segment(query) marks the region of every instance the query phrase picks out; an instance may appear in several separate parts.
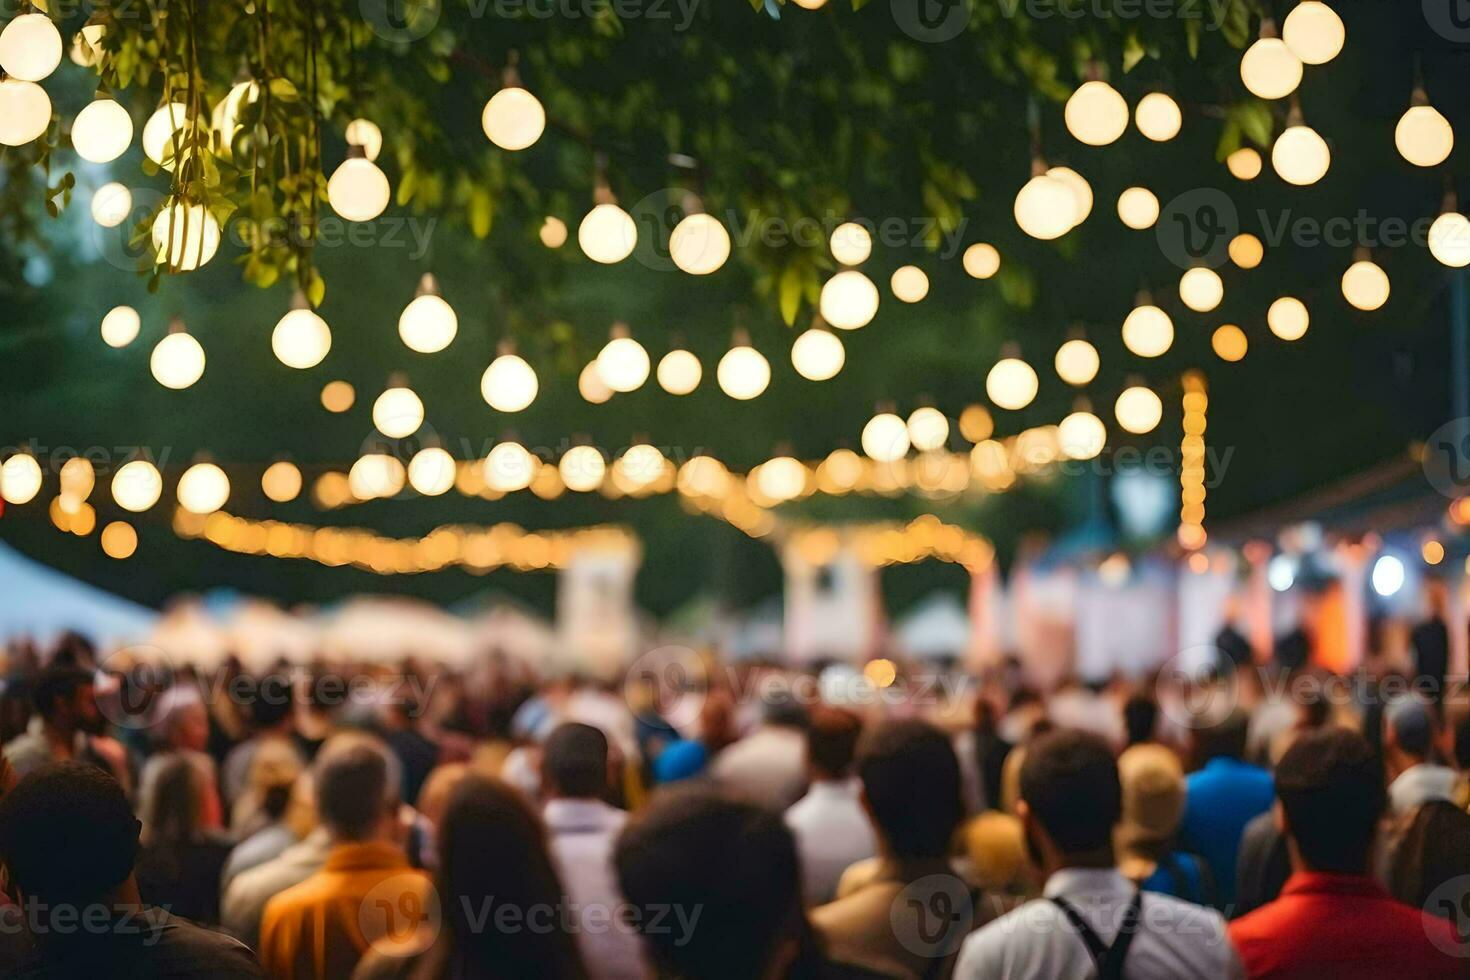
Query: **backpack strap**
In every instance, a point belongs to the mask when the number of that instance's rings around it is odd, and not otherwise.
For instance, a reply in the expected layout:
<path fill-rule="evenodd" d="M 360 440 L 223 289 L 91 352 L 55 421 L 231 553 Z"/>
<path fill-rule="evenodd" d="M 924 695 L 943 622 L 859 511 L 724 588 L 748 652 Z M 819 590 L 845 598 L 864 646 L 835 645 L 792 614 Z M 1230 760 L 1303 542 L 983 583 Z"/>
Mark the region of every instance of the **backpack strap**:
<path fill-rule="evenodd" d="M 1136 890 L 1131 902 L 1125 911 L 1119 932 L 1111 946 L 1105 943 L 1097 933 L 1070 902 L 1060 896 L 1050 899 L 1063 913 L 1082 939 L 1098 970 L 1099 980 L 1123 980 L 1123 964 L 1132 941 L 1139 929 L 1142 895 L 1142 890 Z"/>

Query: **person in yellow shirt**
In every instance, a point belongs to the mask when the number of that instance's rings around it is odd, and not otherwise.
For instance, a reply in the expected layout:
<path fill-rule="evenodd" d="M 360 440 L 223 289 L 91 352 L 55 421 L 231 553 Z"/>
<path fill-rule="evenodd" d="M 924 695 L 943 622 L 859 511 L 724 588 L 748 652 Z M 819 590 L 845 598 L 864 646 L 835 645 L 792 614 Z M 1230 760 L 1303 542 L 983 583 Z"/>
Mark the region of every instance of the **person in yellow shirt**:
<path fill-rule="evenodd" d="M 318 761 L 316 793 L 321 823 L 332 835 L 333 845 L 320 871 L 272 898 L 265 906 L 261 926 L 259 955 L 267 976 L 281 980 L 337 980 L 349 977 L 364 952 L 376 941 L 403 939 L 405 954 L 416 951 L 415 937 L 430 931 L 438 916 L 430 877 L 408 865 L 398 819 L 399 784 L 393 760 L 384 746 L 374 740 L 357 739 Z"/>

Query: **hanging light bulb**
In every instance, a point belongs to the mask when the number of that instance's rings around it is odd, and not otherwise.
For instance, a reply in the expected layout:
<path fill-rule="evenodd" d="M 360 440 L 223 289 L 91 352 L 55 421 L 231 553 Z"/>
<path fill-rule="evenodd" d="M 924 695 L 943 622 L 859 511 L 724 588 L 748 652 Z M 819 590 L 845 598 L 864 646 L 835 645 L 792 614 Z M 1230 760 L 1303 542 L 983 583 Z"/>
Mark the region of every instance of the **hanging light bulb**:
<path fill-rule="evenodd" d="M 228 500 L 230 489 L 228 477 L 220 467 L 212 463 L 202 462 L 190 466 L 180 477 L 176 492 L 180 506 L 188 512 L 200 515 L 210 514 L 221 509 Z"/>
<path fill-rule="evenodd" d="M 397 457 L 386 453 L 367 453 L 354 462 L 348 473 L 348 486 L 353 497 L 359 500 L 394 497 L 403 489 L 406 477 L 405 467 Z"/>
<path fill-rule="evenodd" d="M 159 212 L 151 225 L 151 236 L 158 263 L 177 271 L 192 271 L 208 263 L 215 256 L 221 240 L 221 229 L 213 214 L 203 204 L 191 204 L 171 198 L 172 203 L 166 204 Z"/>
<path fill-rule="evenodd" d="M 504 493 L 519 491 L 530 486 L 539 468 L 539 460 L 521 445 L 513 441 L 497 443 L 487 456 L 483 469 L 485 482 L 491 489 Z"/>
<path fill-rule="evenodd" d="M 507 344 L 502 344 L 499 354 L 490 364 L 482 375 L 481 384 L 482 398 L 496 411 L 508 413 L 520 412 L 534 401 L 539 389 L 539 382 L 534 369 Z"/>
<path fill-rule="evenodd" d="M 1371 311 L 1379 309 L 1386 303 L 1390 293 L 1390 281 L 1385 271 L 1373 261 L 1367 249 L 1359 247 L 1355 254 L 1355 260 L 1342 275 L 1341 286 L 1343 294 L 1349 304 L 1360 310 Z"/>
<path fill-rule="evenodd" d="M 205 368 L 205 352 L 197 340 L 187 332 L 181 320 L 176 317 L 170 325 L 168 334 L 157 343 L 150 356 L 150 370 L 157 383 L 174 390 L 181 390 L 191 386 L 199 380 Z"/>
<path fill-rule="evenodd" d="M 803 378 L 813 381 L 824 381 L 830 379 L 840 372 L 845 362 L 845 350 L 841 341 L 834 333 L 820 325 L 815 325 L 799 336 L 793 344 L 791 354 L 793 366 Z"/>
<path fill-rule="evenodd" d="M 1120 394 L 1115 403 L 1115 414 L 1120 426 L 1130 433 L 1141 435 L 1149 432 L 1156 428 L 1162 417 L 1162 403 L 1158 395 L 1148 388 L 1141 385 L 1131 385 Z"/>
<path fill-rule="evenodd" d="M 1074 227 L 1086 219 L 1090 214 L 1093 204 L 1093 194 L 1089 183 L 1076 171 L 1064 166 L 1057 166 L 1047 169 L 1047 175 L 1066 184 L 1072 192 L 1075 204 Z"/>
<path fill-rule="evenodd" d="M 272 350 L 278 360 L 287 367 L 298 369 L 307 369 L 316 366 L 324 359 L 331 347 L 331 332 L 327 323 L 311 308 L 303 294 L 298 290 L 293 298 L 292 307 L 278 322 L 272 334 Z"/>
<path fill-rule="evenodd" d="M 642 386 L 650 373 L 650 359 L 644 347 L 630 336 L 626 324 L 619 322 L 613 325 L 609 342 L 603 347 L 596 360 L 598 375 L 606 386 L 614 392 L 631 392 Z"/>
<path fill-rule="evenodd" d="M 1085 404 L 1079 406 L 1061 421 L 1057 430 L 1057 437 L 1063 456 L 1073 460 L 1088 460 L 1097 457 L 1106 445 L 1106 429 L 1103 422 L 1086 408 Z"/>
<path fill-rule="evenodd" d="M 668 393 L 676 395 L 687 395 L 696 389 L 702 378 L 702 366 L 696 355 L 686 349 L 676 348 L 664 355 L 659 361 L 656 374 L 659 385 Z"/>
<path fill-rule="evenodd" d="M 692 275 L 705 275 L 715 272 L 724 265 L 730 255 L 731 243 L 728 232 L 716 218 L 702 211 L 695 211 L 686 215 L 673 229 L 669 242 L 670 257 L 676 267 Z"/>
<path fill-rule="evenodd" d="M 262 491 L 268 499 L 278 503 L 284 503 L 295 499 L 300 493 L 303 483 L 301 471 L 297 466 L 287 460 L 278 460 L 264 470 L 261 477 Z"/>
<path fill-rule="evenodd" d="M 823 285 L 819 298 L 819 310 L 822 317 L 828 324 L 839 329 L 857 329 L 869 324 L 876 314 L 880 300 L 877 288 L 867 276 L 855 269 L 847 269 L 834 275 Z"/>
<path fill-rule="evenodd" d="M 920 302 L 929 294 L 929 278 L 923 270 L 913 265 L 905 265 L 895 270 L 890 279 L 890 286 L 896 298 L 910 304 Z"/>
<path fill-rule="evenodd" d="M 884 463 L 893 462 L 904 457 L 910 448 L 908 428 L 904 420 L 891 412 L 884 411 L 874 415 L 863 428 L 861 436 L 861 445 L 864 453 L 876 462 Z"/>
<path fill-rule="evenodd" d="M 615 484 L 626 492 L 636 492 L 644 489 L 654 483 L 666 470 L 667 460 L 657 448 L 646 442 L 640 442 L 628 447 L 614 464 L 612 476 Z"/>
<path fill-rule="evenodd" d="M 1174 336 L 1174 329 L 1171 318 L 1162 310 L 1153 304 L 1147 293 L 1140 293 L 1136 301 L 1136 306 L 1125 319 L 1122 329 L 1122 336 L 1125 346 L 1137 356 L 1150 358 L 1160 356 L 1171 347 Z"/>
<path fill-rule="evenodd" d="M 1001 260 L 1000 254 L 994 246 L 987 243 L 974 243 L 963 252 L 962 263 L 965 272 L 976 279 L 989 279 L 998 272 Z"/>
<path fill-rule="evenodd" d="M 11 78 L 0 78 L 0 144 L 11 146 L 23 146 L 42 136 L 50 125 L 52 110 L 50 99 L 45 90 L 35 83 Z"/>
<path fill-rule="evenodd" d="M 71 136 L 74 149 L 82 159 L 96 163 L 105 163 L 114 160 L 125 152 L 131 143 L 133 128 L 131 117 L 123 107 L 110 98 L 98 98 L 83 108 L 77 115 L 73 123 Z"/>
<path fill-rule="evenodd" d="M 1330 151 L 1326 143 L 1317 132 L 1304 124 L 1299 106 L 1294 104 L 1287 117 L 1287 127 L 1278 137 L 1272 147 L 1272 159 L 1273 167 L 1281 178 L 1294 185 L 1303 186 L 1315 183 L 1326 174 L 1330 166 Z"/>
<path fill-rule="evenodd" d="M 1306 64 L 1319 65 L 1329 62 L 1341 51 L 1345 40 L 1345 30 L 1342 20 L 1328 5 L 1317 0 L 1305 0 L 1289 12 L 1282 25 L 1283 42 L 1299 60 Z"/>
<path fill-rule="evenodd" d="M 132 194 L 126 186 L 117 182 L 110 182 L 99 187 L 93 194 L 90 205 L 90 211 L 94 221 L 102 228 L 114 228 L 126 220 L 132 209 Z"/>
<path fill-rule="evenodd" d="M 1301 338 L 1307 331 L 1309 324 L 1309 313 L 1304 304 L 1295 297 L 1285 296 L 1274 301 L 1268 309 L 1267 317 L 1268 327 L 1279 338 L 1288 341 L 1294 341 Z"/>
<path fill-rule="evenodd" d="M 441 447 L 431 446 L 418 451 L 411 457 L 407 467 L 407 482 L 419 494 L 430 497 L 442 495 L 454 486 L 456 475 L 456 466 L 453 456 Z"/>
<path fill-rule="evenodd" d="M 613 391 L 602 379 L 597 368 L 597 360 L 595 359 L 584 366 L 578 377 L 578 389 L 584 400 L 592 404 L 603 404 L 612 397 Z"/>
<path fill-rule="evenodd" d="M 105 24 L 97 22 L 89 22 L 74 36 L 72 45 L 68 51 L 68 55 L 72 62 L 80 67 L 94 67 L 100 59 L 103 49 L 103 41 L 106 31 Z"/>
<path fill-rule="evenodd" d="M 1077 217 L 1077 199 L 1071 186 L 1066 182 L 1047 174 L 1045 164 L 1038 159 L 1033 162 L 1033 176 L 1020 190 L 1015 199 L 1013 212 L 1018 225 L 1025 233 L 1040 240 L 1053 240 L 1065 234 L 1075 226 Z"/>
<path fill-rule="evenodd" d="M 1302 62 L 1275 33 L 1274 23 L 1268 19 L 1262 22 L 1260 36 L 1243 55 L 1240 67 L 1241 78 L 1248 90 L 1259 98 L 1271 100 L 1283 98 L 1295 91 L 1300 83 L 1303 72 Z"/>
<path fill-rule="evenodd" d="M 546 216 L 538 232 L 538 236 L 543 245 L 549 248 L 556 249 L 564 245 L 568 237 L 568 229 L 564 221 L 554 216 Z"/>
<path fill-rule="evenodd" d="M 941 448 L 946 443 L 949 433 L 949 421 L 942 412 L 931 406 L 921 406 L 912 412 L 907 422 L 907 430 L 912 447 L 922 452 L 932 451 Z"/>
<path fill-rule="evenodd" d="M 141 326 L 141 319 L 137 311 L 130 306 L 120 305 L 110 310 L 101 320 L 101 336 L 105 343 L 114 348 L 120 348 L 128 345 L 137 337 Z"/>
<path fill-rule="evenodd" d="M 380 128 L 373 122 L 365 118 L 357 118 L 350 122 L 346 128 L 344 134 L 345 141 L 349 144 L 355 144 L 361 146 L 367 159 L 375 162 L 381 151 L 383 140 L 383 135 Z"/>
<path fill-rule="evenodd" d="M 1117 208 L 1120 219 L 1127 227 L 1137 230 L 1142 230 L 1153 226 L 1158 218 L 1160 208 L 1158 198 L 1148 189 L 1140 187 L 1131 187 L 1124 190 L 1118 198 Z"/>
<path fill-rule="evenodd" d="M 1223 360 L 1229 362 L 1237 362 L 1244 358 L 1248 350 L 1248 340 L 1243 330 L 1232 324 L 1225 324 L 1218 328 L 1212 336 L 1212 350 Z"/>
<path fill-rule="evenodd" d="M 172 171 L 179 148 L 179 135 L 187 120 L 187 108 L 184 103 L 172 102 L 160 106 L 145 123 L 141 138 L 141 145 L 147 158 L 167 171 Z"/>
<path fill-rule="evenodd" d="M 458 323 L 455 311 L 440 295 L 437 280 L 432 273 L 425 273 L 421 278 L 414 299 L 403 309 L 398 322 L 398 330 L 403 343 L 412 350 L 422 353 L 435 353 L 447 347 L 456 336 Z"/>
<path fill-rule="evenodd" d="M 18 453 L 8 457 L 0 468 L 0 497 L 10 504 L 23 505 L 34 499 L 41 489 L 43 481 L 43 473 L 39 464 L 35 457 L 27 453 Z"/>
<path fill-rule="evenodd" d="M 750 400 L 764 392 L 770 382 L 770 366 L 766 358 L 751 345 L 743 330 L 736 330 L 731 348 L 722 356 L 717 366 L 717 382 L 722 391 L 730 397 L 739 400 Z"/>
<path fill-rule="evenodd" d="M 356 389 L 349 383 L 342 380 L 333 380 L 324 385 L 320 393 L 320 401 L 326 410 L 335 414 L 340 414 L 350 410 L 355 402 Z"/>
<path fill-rule="evenodd" d="M 538 140 L 544 131 L 546 120 L 545 110 L 539 100 L 523 87 L 517 68 L 518 55 L 512 50 L 509 62 L 502 75 L 502 88 L 489 99 L 482 113 L 482 129 L 493 144 L 507 151 L 518 151 L 528 148 Z"/>
<path fill-rule="evenodd" d="M 590 492 L 600 486 L 606 472 L 606 462 L 601 452 L 592 446 L 578 445 L 570 448 L 563 454 L 558 467 L 563 482 L 568 489 L 577 492 Z"/>
<path fill-rule="evenodd" d="M 116 503 L 125 510 L 136 513 L 147 511 L 160 499 L 163 488 L 163 479 L 157 468 L 149 460 L 135 459 L 123 464 L 114 474 L 111 484 L 111 492 Z"/>
<path fill-rule="evenodd" d="M 1232 238 L 1227 248 L 1230 259 L 1241 269 L 1254 269 L 1263 261 L 1264 247 L 1260 239 L 1250 233 L 1241 233 Z"/>
<path fill-rule="evenodd" d="M 594 206 L 582 220 L 578 229 L 578 242 L 583 252 L 592 260 L 604 264 L 613 264 L 621 261 L 631 254 L 637 242 L 637 227 L 631 216 L 619 206 L 599 166 L 594 189 Z"/>
<path fill-rule="evenodd" d="M 372 407 L 372 419 L 378 431 L 391 439 L 401 439 L 411 435 L 419 429 L 424 419 L 424 407 L 420 397 L 399 378 L 389 380 L 389 386 L 378 396 Z"/>
<path fill-rule="evenodd" d="M 12 19 L 0 33 L 0 71 L 17 80 L 39 82 L 49 77 L 59 65 L 63 51 L 61 35 L 50 17 L 42 13 L 26 13 Z"/>
<path fill-rule="evenodd" d="M 1136 126 L 1145 137 L 1156 142 L 1164 142 L 1172 139 L 1179 133 L 1182 123 L 1182 114 L 1179 106 L 1175 100 L 1163 92 L 1153 92 L 1144 96 L 1136 106 L 1134 117 Z"/>
<path fill-rule="evenodd" d="M 988 373 L 986 380 L 986 390 L 991 402 L 999 407 L 1012 410 L 1022 409 L 1034 399 L 1038 388 L 1038 378 L 1033 368 L 1024 361 L 1014 356 L 1006 356 L 997 362 Z"/>
<path fill-rule="evenodd" d="M 85 456 L 73 456 L 64 462 L 59 473 L 61 494 L 77 502 L 85 501 L 94 490 L 96 479 L 95 469 Z"/>
<path fill-rule="evenodd" d="M 1094 79 L 1085 82 L 1072 93 L 1064 106 L 1064 121 L 1069 132 L 1078 140 L 1091 146 L 1103 146 L 1116 141 L 1126 129 L 1128 121 L 1128 106 L 1122 96 L 1106 82 Z"/>
<path fill-rule="evenodd" d="M 240 115 L 246 106 L 255 102 L 260 96 L 260 85 L 245 73 L 230 89 L 224 98 L 214 108 L 211 114 L 211 144 L 217 154 L 225 159 L 233 159 L 235 142 L 241 131 Z"/>
<path fill-rule="evenodd" d="M 1421 167 L 1431 167 L 1440 164 L 1449 156 L 1454 144 L 1453 130 L 1448 120 L 1431 105 L 1423 88 L 1415 87 L 1410 107 L 1399 120 L 1395 129 L 1395 143 L 1399 152 L 1408 162 Z"/>
<path fill-rule="evenodd" d="M 758 466 L 752 474 L 759 493 L 773 502 L 781 503 L 800 497 L 806 492 L 809 473 L 806 466 L 790 455 L 781 455 L 773 458 Z"/>
<path fill-rule="evenodd" d="M 1252 147 L 1243 147 L 1232 152 L 1226 159 L 1226 164 L 1230 173 L 1238 179 L 1245 181 L 1252 180 L 1260 175 L 1263 165 L 1261 155 Z"/>
<path fill-rule="evenodd" d="M 345 160 L 331 175 L 327 186 L 328 201 L 338 215 L 348 221 L 365 222 L 377 218 L 387 207 L 391 194 L 389 182 L 383 171 L 367 158 L 364 146 L 349 143 Z"/>
<path fill-rule="evenodd" d="M 1065 382 L 1074 386 L 1083 386 L 1091 382 L 1099 370 L 1100 358 L 1096 348 L 1084 339 L 1074 338 L 1063 343 L 1056 352 L 1054 364 L 1057 374 Z"/>
<path fill-rule="evenodd" d="M 1470 265 L 1470 221 L 1458 211 L 1453 195 L 1446 195 L 1441 214 L 1435 219 L 1428 232 L 1427 245 L 1432 255 L 1442 264 L 1454 268 L 1460 268 Z"/>
<path fill-rule="evenodd" d="M 845 222 L 834 229 L 829 240 L 829 246 L 835 260 L 844 265 L 854 266 L 863 263 L 870 257 L 872 249 L 872 238 L 868 230 L 862 225 L 855 222 Z"/>
<path fill-rule="evenodd" d="M 1181 301 L 1192 310 L 1199 312 L 1209 312 L 1217 308 L 1223 299 L 1223 283 L 1219 275 L 1213 270 L 1206 267 L 1193 267 L 1185 272 L 1181 278 L 1179 289 Z"/>

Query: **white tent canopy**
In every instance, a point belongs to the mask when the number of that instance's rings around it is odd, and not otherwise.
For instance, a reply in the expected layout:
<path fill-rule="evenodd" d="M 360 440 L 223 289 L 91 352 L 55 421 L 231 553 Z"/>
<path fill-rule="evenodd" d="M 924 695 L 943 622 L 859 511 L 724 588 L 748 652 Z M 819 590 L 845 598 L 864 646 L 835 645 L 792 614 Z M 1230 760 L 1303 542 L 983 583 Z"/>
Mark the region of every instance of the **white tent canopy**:
<path fill-rule="evenodd" d="M 104 649 L 146 640 L 159 617 L 157 611 L 111 594 L 31 559 L 0 542 L 0 638 L 7 641 L 28 636 L 45 646 L 66 630 L 74 630 L 88 637 Z"/>

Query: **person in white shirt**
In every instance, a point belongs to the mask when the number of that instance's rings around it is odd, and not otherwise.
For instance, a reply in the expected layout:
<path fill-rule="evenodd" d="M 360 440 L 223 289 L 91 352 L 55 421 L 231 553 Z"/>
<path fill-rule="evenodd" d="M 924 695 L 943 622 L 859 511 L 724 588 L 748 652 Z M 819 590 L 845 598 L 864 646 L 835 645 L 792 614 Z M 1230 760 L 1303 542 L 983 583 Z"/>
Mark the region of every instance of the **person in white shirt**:
<path fill-rule="evenodd" d="M 1406 696 L 1393 701 L 1385 708 L 1383 742 L 1385 763 L 1389 780 L 1388 793 L 1392 814 L 1406 814 L 1431 801 L 1452 801 L 1459 782 L 1459 775 L 1454 769 L 1431 761 L 1437 734 L 1437 725 L 1433 710 L 1427 702 L 1417 697 Z"/>
<path fill-rule="evenodd" d="M 640 980 L 648 975 L 638 934 L 618 916 L 624 903 L 616 882 L 612 859 L 613 847 L 628 815 L 604 801 L 609 787 L 609 743 L 606 735 L 594 726 L 570 722 L 561 724 L 547 737 L 542 754 L 541 784 L 547 799 L 544 811 L 551 855 L 570 905 L 568 911 L 579 950 L 590 980 Z"/>
<path fill-rule="evenodd" d="M 843 871 L 852 864 L 876 855 L 874 830 L 861 802 L 861 783 L 851 772 L 857 742 L 862 730 L 861 718 L 849 711 L 823 706 L 813 710 L 807 735 L 807 759 L 811 782 L 807 794 L 785 812 L 785 821 L 795 838 L 802 869 L 804 899 L 810 906 L 832 900 Z"/>
<path fill-rule="evenodd" d="M 1227 938 L 1224 921 L 1216 911 L 1155 893 L 1141 892 L 1115 869 L 1111 835 L 1121 813 L 1121 790 L 1116 762 L 1108 745 L 1098 736 L 1071 730 L 1057 730 L 1040 736 L 1028 747 L 1020 778 L 1020 800 L 1017 807 L 1033 857 L 1047 875 L 1043 898 L 1031 901 L 984 927 L 964 940 L 954 975 L 959 980 L 1092 980 L 1173 980 L 1180 977 L 1243 978 L 1243 968 Z"/>
<path fill-rule="evenodd" d="M 763 705 L 763 721 L 754 731 L 722 750 L 712 763 L 711 774 L 721 785 L 761 805 L 778 812 L 783 811 L 802 795 L 807 779 L 804 755 L 807 714 L 803 706 L 791 699 L 772 700 Z"/>

